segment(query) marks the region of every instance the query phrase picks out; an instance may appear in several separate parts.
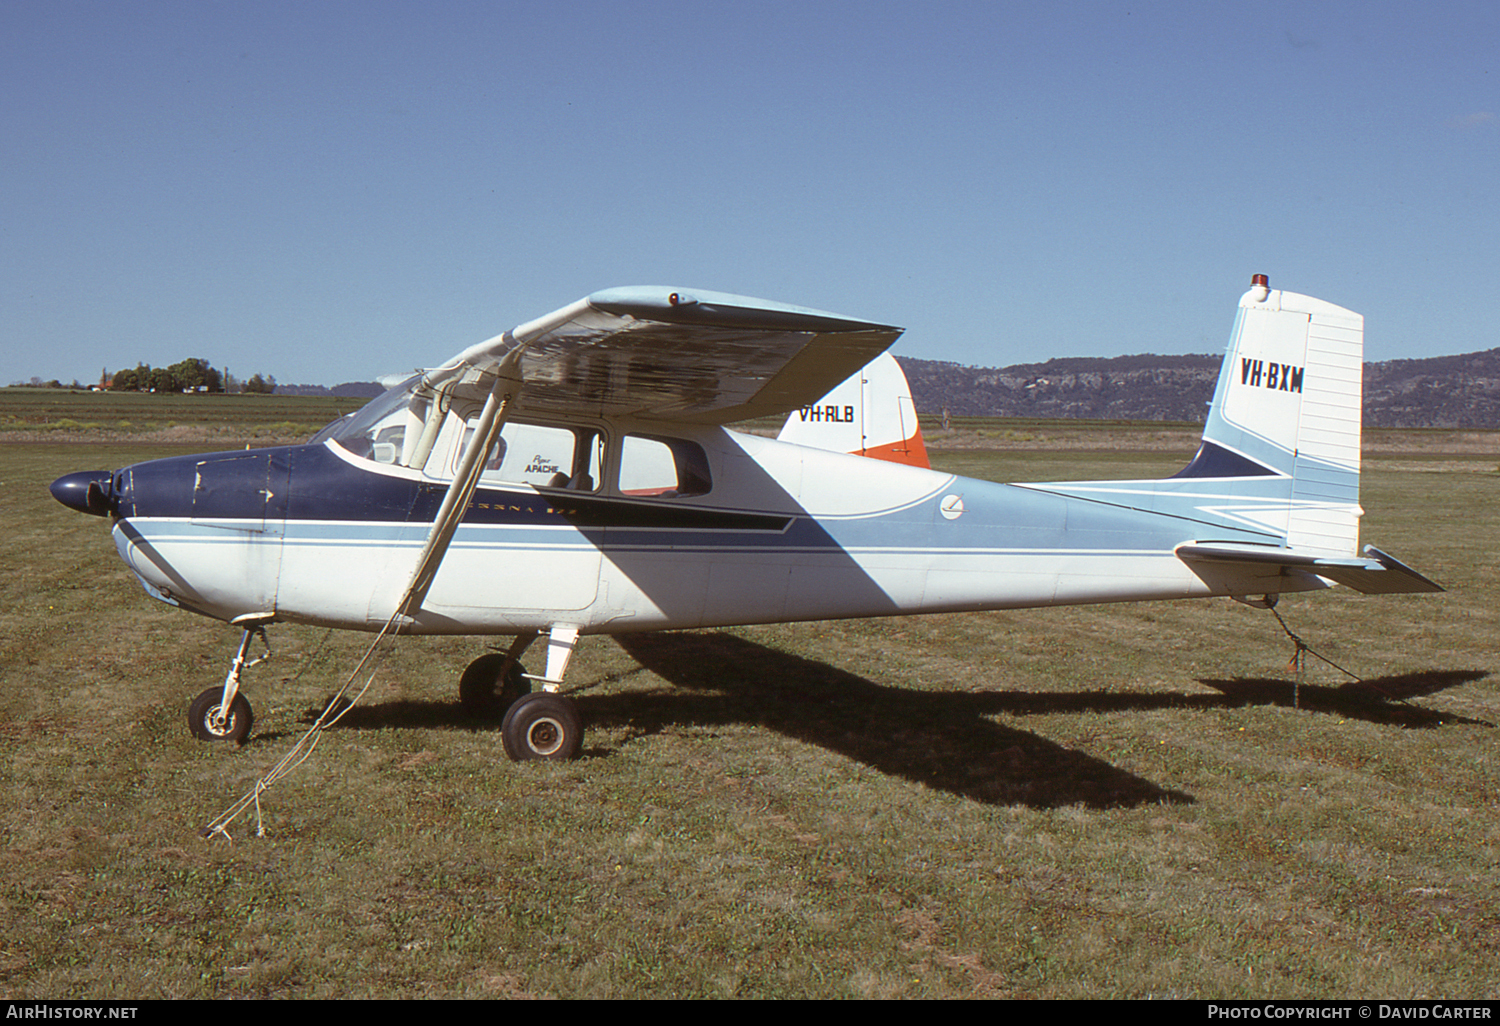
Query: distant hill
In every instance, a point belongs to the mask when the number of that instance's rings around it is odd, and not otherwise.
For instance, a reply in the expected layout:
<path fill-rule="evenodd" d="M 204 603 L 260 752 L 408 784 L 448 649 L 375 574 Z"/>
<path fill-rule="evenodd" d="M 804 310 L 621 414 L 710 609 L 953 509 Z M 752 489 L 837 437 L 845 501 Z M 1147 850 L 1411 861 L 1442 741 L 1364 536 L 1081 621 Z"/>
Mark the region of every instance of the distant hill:
<path fill-rule="evenodd" d="M 1146 354 L 1111 358 L 1062 358 L 995 369 L 964 366 L 951 362 L 898 358 L 907 375 L 918 412 L 937 416 L 945 407 L 953 415 L 1203 422 L 1223 356 L 1200 355 L 1166 356 Z M 1500 428 L 1500 352 L 1500 348 L 1463 355 L 1364 364 L 1364 416 L 1366 425 L 1382 427 Z"/>
<path fill-rule="evenodd" d="M 1500 348 L 1469 354 L 1366 364 L 1364 405 L 1367 422 L 1375 426 L 1489 428 L 1500 428 Z"/>
<path fill-rule="evenodd" d="M 897 357 L 908 378 L 918 412 L 936 416 L 946 407 L 952 415 L 1080 419 L 1203 422 L 1216 383 L 1222 355 L 1141 355 L 1106 358 L 1057 358 L 1045 362 L 984 369 L 950 362 Z M 1366 363 L 1364 373 L 1364 423 L 1375 427 L 1500 429 L 1500 352 L 1499 348 L 1462 355 Z M 377 382 L 351 382 L 335 386 L 277 385 L 276 394 L 374 398 L 385 390 Z"/>

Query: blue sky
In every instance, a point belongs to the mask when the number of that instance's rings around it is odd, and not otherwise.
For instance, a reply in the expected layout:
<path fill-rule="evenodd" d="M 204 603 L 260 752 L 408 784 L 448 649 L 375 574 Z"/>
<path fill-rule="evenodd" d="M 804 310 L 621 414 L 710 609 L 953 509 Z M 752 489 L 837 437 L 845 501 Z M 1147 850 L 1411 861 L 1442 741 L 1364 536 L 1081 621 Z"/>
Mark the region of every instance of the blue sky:
<path fill-rule="evenodd" d="M 338 384 L 438 363 L 464 347 L 607 286 L 657 284 L 743 293 L 906 326 L 897 354 L 989 366 L 1066 356 L 1222 351 L 1237 299 L 1254 273 L 1365 314 L 1370 360 L 1466 352 L 1500 346 L 1500 3 L 752 2 L 281 2 L 2 0 L 0 25 L 0 381 L 96 379 L 101 369 L 202 357 L 243 377 L 259 371 L 286 383 Z"/>

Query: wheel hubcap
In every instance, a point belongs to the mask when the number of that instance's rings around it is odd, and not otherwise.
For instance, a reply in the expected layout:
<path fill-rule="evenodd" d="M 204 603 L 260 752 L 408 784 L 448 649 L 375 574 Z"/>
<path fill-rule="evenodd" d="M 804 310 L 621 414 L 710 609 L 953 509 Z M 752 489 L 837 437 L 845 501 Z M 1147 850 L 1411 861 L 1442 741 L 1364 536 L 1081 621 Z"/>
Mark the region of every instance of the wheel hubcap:
<path fill-rule="evenodd" d="M 548 756 L 559 750 L 562 745 L 565 731 L 556 719 L 547 718 L 538 721 L 529 728 L 526 736 L 528 747 L 539 756 Z"/>

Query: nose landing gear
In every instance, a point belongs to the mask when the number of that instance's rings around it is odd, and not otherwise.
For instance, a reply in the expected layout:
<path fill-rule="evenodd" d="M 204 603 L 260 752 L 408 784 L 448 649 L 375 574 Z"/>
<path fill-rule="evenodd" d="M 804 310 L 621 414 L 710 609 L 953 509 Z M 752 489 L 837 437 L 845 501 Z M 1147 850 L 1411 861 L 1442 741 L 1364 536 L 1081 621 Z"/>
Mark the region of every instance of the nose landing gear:
<path fill-rule="evenodd" d="M 253 723 L 253 711 L 247 699 L 238 692 L 241 674 L 245 668 L 259 664 L 270 657 L 270 650 L 263 626 L 253 626 L 245 629 L 238 649 L 222 687 L 208 688 L 190 703 L 188 711 L 189 728 L 195 737 L 204 741 L 229 741 L 242 744 L 248 736 Z M 246 660 L 252 637 L 258 635 L 266 650 L 265 655 L 248 662 Z"/>

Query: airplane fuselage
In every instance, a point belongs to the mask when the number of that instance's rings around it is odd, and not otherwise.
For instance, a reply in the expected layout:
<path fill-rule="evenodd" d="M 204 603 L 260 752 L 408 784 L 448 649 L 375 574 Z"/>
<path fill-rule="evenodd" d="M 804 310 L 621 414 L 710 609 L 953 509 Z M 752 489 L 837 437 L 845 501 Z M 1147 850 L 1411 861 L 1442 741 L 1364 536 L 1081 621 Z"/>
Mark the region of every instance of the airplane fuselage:
<path fill-rule="evenodd" d="M 1007 485 L 808 448 L 712 427 L 676 432 L 703 452 L 713 483 L 701 494 L 631 494 L 614 484 L 591 492 L 517 484 L 478 487 L 423 607 L 403 629 L 410 633 L 515 634 L 567 623 L 588 634 L 827 618 L 1177 598 L 1323 586 L 1317 581 L 1206 580 L 1176 556 L 1177 546 L 1199 540 L 1265 544 L 1273 532 L 1228 521 L 1175 498 L 1169 514 L 1139 507 L 1162 504 L 1116 482 L 1100 483 L 1102 498 L 1063 494 L 1046 486 Z M 414 469 L 381 463 L 329 443 L 171 458 L 126 467 L 111 480 L 115 543 L 122 557 L 155 597 L 214 618 L 241 623 L 285 621 L 378 631 L 395 611 L 449 482 Z"/>

